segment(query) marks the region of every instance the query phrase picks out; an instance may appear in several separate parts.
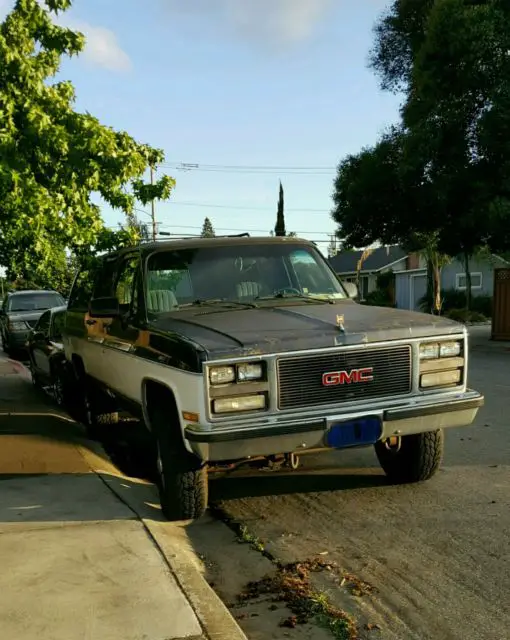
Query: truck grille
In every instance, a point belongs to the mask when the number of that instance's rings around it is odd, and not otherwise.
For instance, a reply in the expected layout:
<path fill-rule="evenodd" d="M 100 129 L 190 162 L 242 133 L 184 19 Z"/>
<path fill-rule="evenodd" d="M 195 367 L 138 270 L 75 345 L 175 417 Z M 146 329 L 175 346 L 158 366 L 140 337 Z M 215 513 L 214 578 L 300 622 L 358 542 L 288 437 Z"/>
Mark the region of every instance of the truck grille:
<path fill-rule="evenodd" d="M 407 345 L 397 347 L 372 349 L 360 351 L 353 350 L 339 351 L 332 354 L 321 354 L 282 358 L 278 362 L 279 397 L 278 402 L 279 409 L 291 409 L 374 399 L 379 397 L 404 395 L 411 391 L 411 347 Z M 322 375 L 331 372 L 350 372 L 368 367 L 373 368 L 372 381 L 344 383 L 332 386 L 323 386 Z"/>

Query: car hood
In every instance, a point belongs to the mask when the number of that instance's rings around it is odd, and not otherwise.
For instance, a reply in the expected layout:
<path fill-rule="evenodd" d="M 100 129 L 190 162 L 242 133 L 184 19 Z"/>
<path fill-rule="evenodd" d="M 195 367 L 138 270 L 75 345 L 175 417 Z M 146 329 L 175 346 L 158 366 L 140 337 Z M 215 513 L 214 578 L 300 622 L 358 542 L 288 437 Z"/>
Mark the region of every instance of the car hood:
<path fill-rule="evenodd" d="M 39 319 L 46 310 L 37 310 L 35 311 L 13 311 L 8 313 L 8 319 L 13 322 L 29 322 L 33 325 Z"/>
<path fill-rule="evenodd" d="M 153 326 L 156 330 L 181 334 L 200 345 L 209 353 L 209 357 L 221 357 L 251 355 L 328 348 L 336 346 L 438 336 L 464 332 L 464 326 L 443 317 L 397 309 L 362 305 L 348 300 L 333 304 L 305 304 L 250 308 L 195 308 L 166 314 L 158 319 Z M 338 325 L 343 324 L 344 332 Z"/>

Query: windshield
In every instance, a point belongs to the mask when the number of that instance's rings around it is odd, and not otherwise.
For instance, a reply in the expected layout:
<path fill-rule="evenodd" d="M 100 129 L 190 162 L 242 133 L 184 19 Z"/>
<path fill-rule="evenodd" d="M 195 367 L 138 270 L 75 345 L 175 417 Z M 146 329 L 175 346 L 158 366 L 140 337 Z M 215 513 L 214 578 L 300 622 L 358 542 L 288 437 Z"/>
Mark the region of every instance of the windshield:
<path fill-rule="evenodd" d="M 149 258 L 147 266 L 147 302 L 148 310 L 156 313 L 174 310 L 182 306 L 208 301 L 229 301 L 238 303 L 259 302 L 283 298 L 336 300 L 346 298 L 345 292 L 316 249 L 305 245 L 268 243 L 264 244 L 221 246 L 157 252 Z"/>
<path fill-rule="evenodd" d="M 8 311 L 12 312 L 33 311 L 44 310 L 63 305 L 63 300 L 57 293 L 35 293 L 31 294 L 15 295 L 9 299 L 9 304 Z"/>

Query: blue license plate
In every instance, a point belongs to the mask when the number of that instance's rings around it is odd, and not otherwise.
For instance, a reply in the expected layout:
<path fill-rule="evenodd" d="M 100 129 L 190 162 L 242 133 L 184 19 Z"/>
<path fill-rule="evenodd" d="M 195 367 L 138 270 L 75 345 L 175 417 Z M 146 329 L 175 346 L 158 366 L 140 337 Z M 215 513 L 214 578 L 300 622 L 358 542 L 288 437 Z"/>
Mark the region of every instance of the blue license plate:
<path fill-rule="evenodd" d="M 351 420 L 336 423 L 331 426 L 326 434 L 326 445 L 332 448 L 343 448 L 374 444 L 380 437 L 382 433 L 382 422 L 380 416 L 366 416 Z"/>

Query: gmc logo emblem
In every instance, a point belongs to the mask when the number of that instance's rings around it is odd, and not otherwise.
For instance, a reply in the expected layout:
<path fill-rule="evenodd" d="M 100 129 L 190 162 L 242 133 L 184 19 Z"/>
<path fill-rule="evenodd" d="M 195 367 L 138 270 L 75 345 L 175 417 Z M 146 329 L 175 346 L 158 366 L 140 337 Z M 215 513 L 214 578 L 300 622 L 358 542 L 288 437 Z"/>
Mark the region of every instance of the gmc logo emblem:
<path fill-rule="evenodd" d="M 349 371 L 337 371 L 324 373 L 322 377 L 322 382 L 323 386 L 333 386 L 356 383 L 366 383 L 374 380 L 373 371 L 373 367 L 365 367 L 367 368 L 353 369 Z"/>

